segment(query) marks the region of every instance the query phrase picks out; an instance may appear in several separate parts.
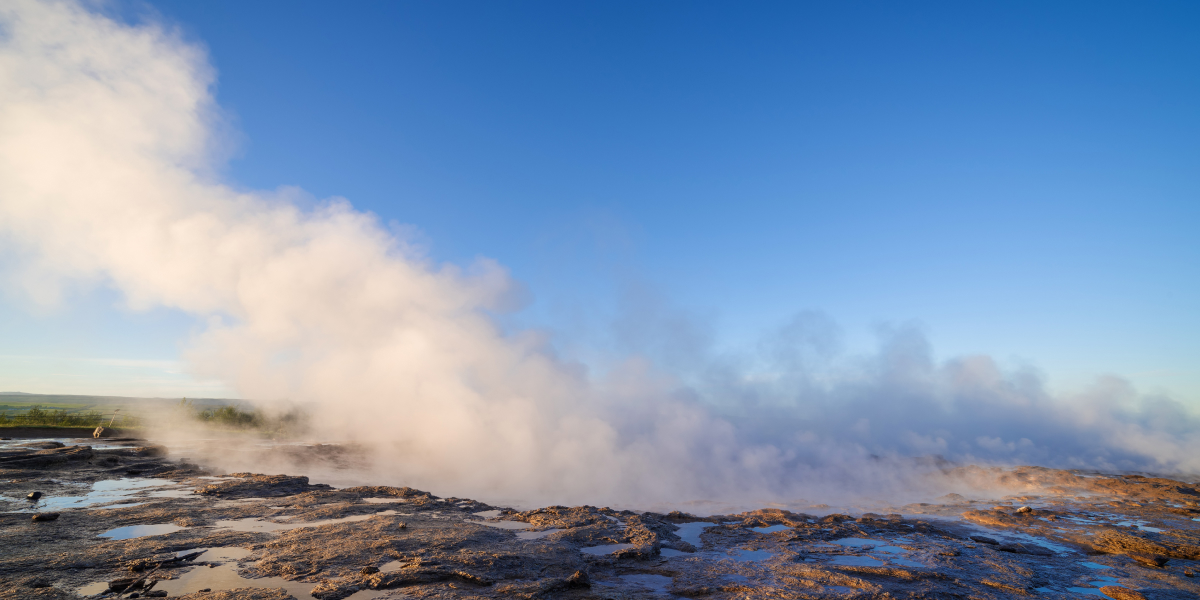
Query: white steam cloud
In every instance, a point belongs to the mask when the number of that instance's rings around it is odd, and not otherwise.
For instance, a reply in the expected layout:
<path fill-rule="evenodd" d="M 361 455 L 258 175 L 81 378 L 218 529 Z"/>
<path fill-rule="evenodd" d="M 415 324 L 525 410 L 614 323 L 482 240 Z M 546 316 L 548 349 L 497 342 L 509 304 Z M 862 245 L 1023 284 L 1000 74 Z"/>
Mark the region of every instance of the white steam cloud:
<path fill-rule="evenodd" d="M 123 24 L 76 2 L 9 0 L 0 7 L 0 237 L 18 287 L 39 303 L 56 304 L 75 285 L 106 285 L 120 291 L 133 308 L 169 307 L 195 315 L 205 325 L 189 345 L 187 359 L 197 375 L 225 380 L 245 398 L 286 398 L 312 407 L 321 436 L 362 441 L 377 449 L 378 475 L 440 493 L 562 502 L 651 502 L 690 499 L 813 498 L 815 485 L 880 481 L 895 457 L 937 455 L 958 460 L 1200 472 L 1200 421 L 1175 401 L 1142 398 L 1120 380 L 1104 381 L 1078 398 L 1053 398 L 1033 373 L 1002 373 L 986 356 L 935 364 L 921 335 L 903 330 L 886 337 L 877 356 L 846 360 L 830 350 L 835 331 L 820 315 L 804 314 L 764 345 L 753 369 L 732 362 L 702 361 L 684 385 L 645 359 L 630 358 L 602 376 L 556 358 L 538 334 L 504 335 L 487 314 L 508 306 L 513 286 L 504 267 L 484 259 L 465 269 L 432 263 L 372 217 L 337 199 L 307 211 L 288 199 L 292 191 L 244 192 L 219 180 L 221 115 L 210 90 L 215 76 L 203 51 L 158 24 Z"/>

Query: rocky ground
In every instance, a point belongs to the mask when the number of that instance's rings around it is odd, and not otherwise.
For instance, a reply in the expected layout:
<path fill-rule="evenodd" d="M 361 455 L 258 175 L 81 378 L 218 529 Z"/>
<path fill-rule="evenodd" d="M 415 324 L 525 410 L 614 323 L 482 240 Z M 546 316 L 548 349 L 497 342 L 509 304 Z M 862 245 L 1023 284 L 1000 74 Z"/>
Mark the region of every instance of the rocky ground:
<path fill-rule="evenodd" d="M 524 512 L 407 488 L 379 487 L 330 488 L 299 477 L 242 473 L 215 476 L 137 440 L 17 440 L 0 441 L 0 598 L 156 597 L 326 600 L 417 597 L 618 598 L 1005 598 L 1010 597 L 1199 598 L 1200 586 L 1194 576 L 1200 562 L 1200 486 L 1162 478 L 1093 475 L 1031 467 L 1008 469 L 958 468 L 966 478 L 985 479 L 1026 494 L 982 502 L 951 494 L 931 503 L 902 506 L 880 514 L 830 514 L 816 507 L 808 514 L 772 509 L 702 518 L 682 513 L 639 513 L 586 506 L 555 506 Z"/>

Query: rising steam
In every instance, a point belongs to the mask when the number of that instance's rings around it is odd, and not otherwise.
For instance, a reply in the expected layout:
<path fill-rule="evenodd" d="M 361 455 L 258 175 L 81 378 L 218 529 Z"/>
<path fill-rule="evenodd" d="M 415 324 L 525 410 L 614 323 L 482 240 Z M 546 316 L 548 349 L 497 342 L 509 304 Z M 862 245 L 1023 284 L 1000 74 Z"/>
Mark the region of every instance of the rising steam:
<path fill-rule="evenodd" d="M 185 353 L 195 375 L 223 380 L 245 398 L 288 400 L 312 408 L 319 438 L 360 440 L 376 450 L 375 468 L 381 477 L 441 493 L 576 502 L 815 497 L 817 485 L 879 483 L 901 456 L 941 455 L 951 459 L 1109 468 L 1200 472 L 1200 422 L 1176 401 L 1143 398 L 1119 380 L 1102 381 L 1080 397 L 1052 398 L 1034 373 L 1001 371 L 985 356 L 935 363 L 921 335 L 903 330 L 886 337 L 874 357 L 844 358 L 828 350 L 831 326 L 819 316 L 804 315 L 765 344 L 752 368 L 707 361 L 687 383 L 633 356 L 601 374 L 557 358 L 537 333 L 503 334 L 488 315 L 510 305 L 514 285 L 503 267 L 487 259 L 463 268 L 433 263 L 370 215 L 337 198 L 305 210 L 291 200 L 297 191 L 247 192 L 220 181 L 223 122 L 211 90 L 215 75 L 203 51 L 159 24 L 125 25 L 75 2 L 10 0 L 0 7 L 0 235 L 16 286 L 39 304 L 57 304 L 79 285 L 111 286 L 135 309 L 166 307 L 194 315 L 203 325 Z"/>

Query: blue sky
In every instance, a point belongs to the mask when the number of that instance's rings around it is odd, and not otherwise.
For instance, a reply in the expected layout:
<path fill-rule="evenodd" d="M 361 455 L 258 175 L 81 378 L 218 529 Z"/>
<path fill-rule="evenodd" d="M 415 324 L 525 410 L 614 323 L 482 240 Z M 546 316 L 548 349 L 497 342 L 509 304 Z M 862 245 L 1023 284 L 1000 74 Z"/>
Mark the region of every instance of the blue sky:
<path fill-rule="evenodd" d="M 624 306 L 686 316 L 721 349 L 745 347 L 801 310 L 822 310 L 842 326 L 850 349 L 870 350 L 879 324 L 918 323 L 941 358 L 979 352 L 1042 369 L 1054 387 L 1075 388 L 1106 372 L 1200 405 L 1200 101 L 1200 8 L 1191 3 L 760 3 L 369 3 L 231 2 L 151 2 L 149 10 L 208 48 L 236 145 L 225 178 L 248 189 L 298 186 L 316 199 L 339 195 L 386 221 L 416 227 L 435 260 L 463 263 L 484 255 L 505 264 L 530 291 L 530 306 L 505 322 L 553 329 L 564 344 L 647 351 L 608 332 Z M 195 322 L 171 311 L 128 312 L 115 292 L 88 289 L 57 312 L 33 312 L 12 298 L 0 305 L 0 386 L 29 392 L 73 390 L 220 393 L 219 383 L 188 381 L 161 362 L 174 360 Z M 144 19 L 146 5 L 118 4 L 125 19 Z"/>

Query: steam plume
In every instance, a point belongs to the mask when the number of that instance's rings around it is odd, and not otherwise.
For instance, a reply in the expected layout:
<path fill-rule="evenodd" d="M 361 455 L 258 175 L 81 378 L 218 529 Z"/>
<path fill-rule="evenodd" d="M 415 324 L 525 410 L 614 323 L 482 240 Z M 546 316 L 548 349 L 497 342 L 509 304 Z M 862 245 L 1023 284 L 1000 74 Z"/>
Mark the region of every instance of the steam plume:
<path fill-rule="evenodd" d="M 466 268 L 435 264 L 368 214 L 337 198 L 306 211 L 290 200 L 297 191 L 245 192 L 220 180 L 222 121 L 211 90 L 215 75 L 203 51 L 159 24 L 122 24 L 75 2 L 12 0 L 0 7 L 0 235 L 15 267 L 9 277 L 36 302 L 54 305 L 78 285 L 106 285 L 120 291 L 132 308 L 167 307 L 195 315 L 204 325 L 185 356 L 197 375 L 225 380 L 245 398 L 284 398 L 313 407 L 321 435 L 365 441 L 378 451 L 377 468 L 397 482 L 455 494 L 566 502 L 813 497 L 815 485 L 889 480 L 887 459 L 936 453 L 953 459 L 1130 469 L 1200 471 L 1200 430 L 1195 416 L 1170 399 L 1144 399 L 1120 380 L 1104 381 L 1078 398 L 1051 398 L 1035 373 L 1000 371 L 988 357 L 966 357 L 938 365 L 919 334 L 903 330 L 885 339 L 877 356 L 846 359 L 828 348 L 832 327 L 818 315 L 805 315 L 769 341 L 754 368 L 705 361 L 689 386 L 635 355 L 602 375 L 556 358 L 536 332 L 503 335 L 487 314 L 508 307 L 514 286 L 503 266 L 484 258 Z"/>

